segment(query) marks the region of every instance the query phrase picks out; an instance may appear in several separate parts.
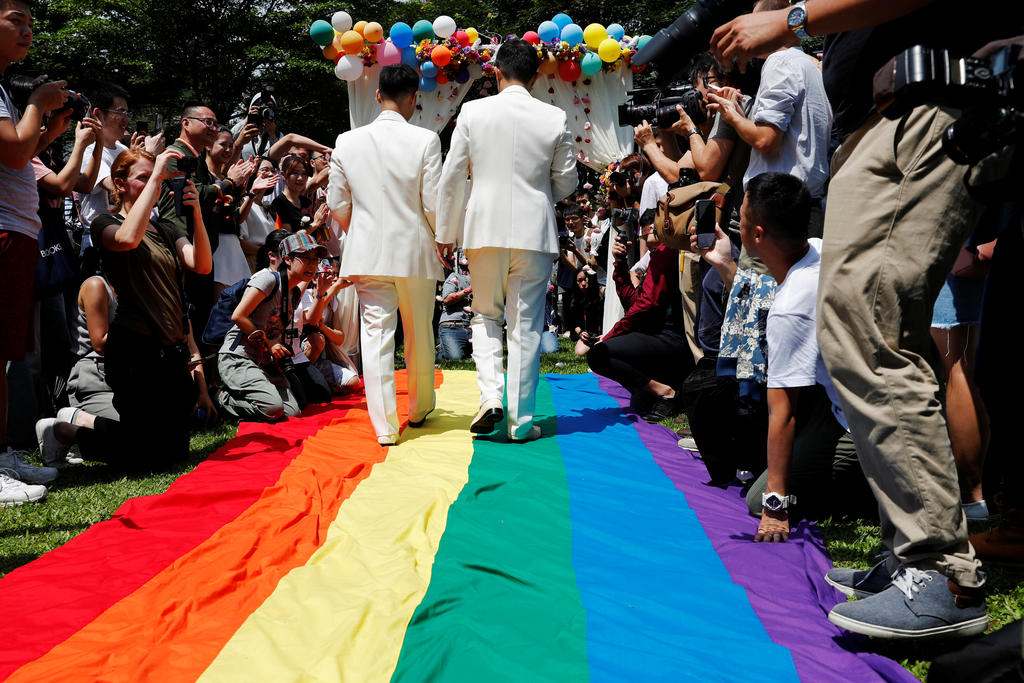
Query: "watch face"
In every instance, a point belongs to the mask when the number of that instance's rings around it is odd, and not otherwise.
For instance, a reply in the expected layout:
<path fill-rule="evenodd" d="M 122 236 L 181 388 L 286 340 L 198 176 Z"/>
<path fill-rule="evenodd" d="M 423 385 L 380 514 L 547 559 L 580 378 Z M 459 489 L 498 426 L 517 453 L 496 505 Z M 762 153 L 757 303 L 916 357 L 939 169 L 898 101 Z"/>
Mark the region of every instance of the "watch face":
<path fill-rule="evenodd" d="M 781 497 L 775 494 L 767 496 L 764 502 L 764 506 L 771 511 L 777 511 L 783 508 L 783 502 Z"/>
<path fill-rule="evenodd" d="M 804 26 L 806 22 L 806 9 L 802 6 L 793 6 L 788 13 L 787 22 L 791 29 Z"/>

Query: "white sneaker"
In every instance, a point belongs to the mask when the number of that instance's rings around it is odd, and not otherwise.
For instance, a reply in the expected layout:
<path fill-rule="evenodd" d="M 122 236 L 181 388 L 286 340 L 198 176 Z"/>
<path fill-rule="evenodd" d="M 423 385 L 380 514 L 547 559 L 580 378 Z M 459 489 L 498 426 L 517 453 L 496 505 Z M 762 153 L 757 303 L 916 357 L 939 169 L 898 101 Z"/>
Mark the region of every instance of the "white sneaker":
<path fill-rule="evenodd" d="M 40 453 L 44 464 L 53 467 L 60 467 L 67 463 L 66 457 L 70 446 L 62 444 L 57 438 L 54 427 L 61 421 L 57 418 L 44 418 L 37 421 L 35 428 Z"/>
<path fill-rule="evenodd" d="M 696 441 L 690 437 L 682 437 L 677 442 L 677 446 L 682 449 L 688 450 L 695 453 L 699 453 Z"/>
<path fill-rule="evenodd" d="M 75 419 L 80 409 L 73 407 L 64 407 L 57 411 L 56 418 L 57 420 L 74 424 Z"/>
<path fill-rule="evenodd" d="M 45 486 L 27 484 L 11 477 L 0 471 L 0 506 L 9 506 L 22 504 L 26 502 L 36 502 L 45 497 L 47 491 Z"/>
<path fill-rule="evenodd" d="M 0 453 L 0 470 L 7 471 L 16 479 L 29 484 L 43 484 L 51 482 L 57 477 L 58 473 L 57 469 L 53 467 L 37 467 L 24 462 L 21 455 L 28 455 L 21 451 L 15 451 L 9 448 L 5 453 Z"/>
<path fill-rule="evenodd" d="M 511 434 L 509 436 L 509 440 L 514 443 L 523 443 L 536 440 L 542 437 L 542 431 L 540 427 L 534 424 L 525 435 L 518 437 Z"/>

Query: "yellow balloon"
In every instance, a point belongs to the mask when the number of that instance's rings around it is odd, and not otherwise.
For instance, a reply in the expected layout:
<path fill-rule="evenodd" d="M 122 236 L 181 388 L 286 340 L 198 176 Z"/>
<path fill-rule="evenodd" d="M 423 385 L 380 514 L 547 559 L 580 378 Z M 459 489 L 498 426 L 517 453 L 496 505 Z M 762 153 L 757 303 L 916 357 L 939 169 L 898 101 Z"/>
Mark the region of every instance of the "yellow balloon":
<path fill-rule="evenodd" d="M 373 43 L 379 43 L 383 38 L 383 28 L 378 22 L 368 22 L 364 28 L 363 35 L 366 41 Z"/>
<path fill-rule="evenodd" d="M 354 54 L 358 53 L 363 49 L 364 43 L 363 36 L 354 30 L 349 30 L 341 35 L 338 42 L 341 49 L 348 54 Z"/>
<path fill-rule="evenodd" d="M 583 34 L 584 40 L 588 47 L 597 50 L 602 42 L 608 38 L 607 32 L 604 26 L 596 23 L 592 23 L 585 28 Z"/>
<path fill-rule="evenodd" d="M 468 27 L 465 31 L 470 40 L 470 44 L 475 43 L 479 39 L 479 35 L 478 30 L 472 27 Z"/>
<path fill-rule="evenodd" d="M 362 36 L 364 32 L 368 22 L 364 21 L 359 21 L 353 26 L 352 30 L 358 33 Z"/>
<path fill-rule="evenodd" d="M 618 59 L 622 51 L 619 42 L 612 38 L 608 38 L 601 42 L 598 48 L 598 53 L 603 62 L 610 63 Z"/>

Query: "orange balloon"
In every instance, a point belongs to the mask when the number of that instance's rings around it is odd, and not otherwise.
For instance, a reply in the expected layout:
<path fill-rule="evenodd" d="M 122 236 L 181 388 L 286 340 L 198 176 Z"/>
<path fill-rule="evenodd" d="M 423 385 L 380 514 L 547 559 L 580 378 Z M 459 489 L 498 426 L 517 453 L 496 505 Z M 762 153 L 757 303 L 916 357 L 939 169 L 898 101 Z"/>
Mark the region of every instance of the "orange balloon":
<path fill-rule="evenodd" d="M 368 22 L 366 25 L 362 33 L 366 41 L 373 43 L 379 43 L 383 38 L 383 28 L 378 22 Z"/>
<path fill-rule="evenodd" d="M 446 46 L 438 45 L 431 51 L 431 61 L 438 66 L 445 66 L 451 61 L 451 52 Z"/>
<path fill-rule="evenodd" d="M 540 62 L 538 70 L 543 74 L 547 75 L 554 74 L 558 68 L 558 61 L 552 52 L 548 52 L 547 57 Z"/>
<path fill-rule="evenodd" d="M 326 58 L 333 61 L 339 55 L 339 50 L 332 44 L 323 49 L 323 53 Z"/>
<path fill-rule="evenodd" d="M 341 35 L 339 41 L 341 49 L 348 54 L 357 54 L 363 49 L 364 41 L 362 35 L 353 30 L 349 30 Z"/>
<path fill-rule="evenodd" d="M 364 21 L 358 21 L 351 29 L 363 36 L 365 29 L 367 26 L 368 22 Z"/>

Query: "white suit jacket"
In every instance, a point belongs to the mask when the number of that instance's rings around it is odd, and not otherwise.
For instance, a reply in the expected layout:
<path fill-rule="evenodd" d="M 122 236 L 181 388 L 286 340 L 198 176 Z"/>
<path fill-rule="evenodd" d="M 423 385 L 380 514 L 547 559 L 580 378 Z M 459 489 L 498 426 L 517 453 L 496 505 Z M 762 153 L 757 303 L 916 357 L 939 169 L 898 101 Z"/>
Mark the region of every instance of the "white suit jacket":
<path fill-rule="evenodd" d="M 397 112 L 385 110 L 372 123 L 339 135 L 332 155 L 327 198 L 329 207 L 347 234 L 339 272 L 343 277 L 355 275 L 443 279 L 442 270 L 436 257 L 434 232 L 437 185 L 441 169 L 441 146 L 437 134 L 409 123 Z"/>
<path fill-rule="evenodd" d="M 454 243 L 465 206 L 463 248 L 501 247 L 558 254 L 557 228 L 553 204 L 572 193 L 577 185 L 576 161 L 564 111 L 534 98 L 522 86 L 508 86 L 497 95 L 464 104 L 458 118 L 442 173 L 438 201 L 437 242 Z M 470 174 L 473 180 L 466 203 L 467 178 Z"/>

